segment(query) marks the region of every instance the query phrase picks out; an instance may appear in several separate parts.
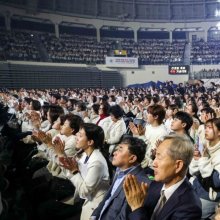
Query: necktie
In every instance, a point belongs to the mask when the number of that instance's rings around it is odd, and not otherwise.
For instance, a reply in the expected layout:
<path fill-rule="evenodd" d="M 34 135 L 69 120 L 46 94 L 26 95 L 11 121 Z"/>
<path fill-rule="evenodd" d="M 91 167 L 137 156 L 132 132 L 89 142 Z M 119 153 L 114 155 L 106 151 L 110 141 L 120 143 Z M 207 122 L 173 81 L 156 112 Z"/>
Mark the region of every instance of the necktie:
<path fill-rule="evenodd" d="M 166 198 L 164 193 L 164 189 L 163 191 L 162 189 L 160 198 L 156 206 L 152 215 L 151 220 L 156 220 L 156 218 L 162 209 L 166 202 Z"/>

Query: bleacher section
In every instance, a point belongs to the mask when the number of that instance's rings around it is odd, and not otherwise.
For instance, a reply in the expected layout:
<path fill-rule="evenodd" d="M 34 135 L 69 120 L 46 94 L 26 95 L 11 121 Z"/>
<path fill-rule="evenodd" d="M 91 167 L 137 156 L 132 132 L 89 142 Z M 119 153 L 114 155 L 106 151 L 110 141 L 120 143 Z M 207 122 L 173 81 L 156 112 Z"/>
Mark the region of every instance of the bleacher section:
<path fill-rule="evenodd" d="M 120 74 L 116 71 L 100 71 L 99 69 L 92 67 L 93 68 L 81 67 L 68 67 L 62 66 L 28 65 L 4 63 L 0 63 L 0 88 L 23 88 L 21 87 L 29 88 L 110 88 L 113 84 L 116 88 L 120 88 L 122 85 L 122 80 Z"/>
<path fill-rule="evenodd" d="M 16 30 L 9 32 L 1 28 L 0 37 L 0 60 L 11 60 L 34 61 L 48 61 L 58 63 L 94 64 L 105 64 L 105 57 L 111 54 L 111 53 L 115 48 L 116 39 L 108 39 L 104 38 L 98 43 L 95 37 L 61 34 L 58 40 L 53 33 L 35 32 Z M 184 40 L 173 41 L 171 44 L 168 40 L 158 40 L 142 39 L 137 42 L 131 39 L 120 39 L 120 44 L 123 49 L 127 51 L 127 57 L 139 57 L 139 65 L 158 65 L 183 64 L 185 48 L 187 42 Z M 190 64 L 220 64 L 220 41 L 214 41 L 214 40 L 206 42 L 200 40 L 192 43 L 191 48 Z"/>

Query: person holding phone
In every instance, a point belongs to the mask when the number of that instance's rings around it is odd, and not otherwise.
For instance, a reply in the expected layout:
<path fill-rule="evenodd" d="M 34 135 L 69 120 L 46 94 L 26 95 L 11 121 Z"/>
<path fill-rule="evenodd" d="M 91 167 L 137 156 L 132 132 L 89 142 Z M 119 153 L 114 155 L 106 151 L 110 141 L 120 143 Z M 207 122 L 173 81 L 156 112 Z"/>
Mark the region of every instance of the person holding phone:
<path fill-rule="evenodd" d="M 200 199 L 202 203 L 202 219 L 206 219 L 211 217 L 215 212 L 215 208 L 218 203 L 220 199 L 220 181 L 219 177 L 220 171 L 220 159 L 219 161 L 220 153 L 220 118 L 214 118 L 209 120 L 205 124 L 205 137 L 207 141 L 207 145 L 203 147 L 203 151 L 201 154 L 197 147 L 194 152 L 194 157 L 190 165 L 189 170 L 190 174 L 193 176 L 191 180 L 193 187 Z"/>

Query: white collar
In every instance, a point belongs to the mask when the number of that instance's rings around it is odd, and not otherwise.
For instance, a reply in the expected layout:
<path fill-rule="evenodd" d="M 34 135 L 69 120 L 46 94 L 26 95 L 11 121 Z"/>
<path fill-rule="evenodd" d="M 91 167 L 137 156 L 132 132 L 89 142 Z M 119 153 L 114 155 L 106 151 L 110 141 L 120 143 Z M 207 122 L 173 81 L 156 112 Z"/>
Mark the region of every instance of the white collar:
<path fill-rule="evenodd" d="M 166 189 L 164 184 L 161 190 L 162 191 L 164 191 L 164 194 L 166 198 L 167 201 L 177 189 L 184 181 L 186 179 L 186 175 L 183 179 L 173 185 L 168 188 L 167 187 Z"/>

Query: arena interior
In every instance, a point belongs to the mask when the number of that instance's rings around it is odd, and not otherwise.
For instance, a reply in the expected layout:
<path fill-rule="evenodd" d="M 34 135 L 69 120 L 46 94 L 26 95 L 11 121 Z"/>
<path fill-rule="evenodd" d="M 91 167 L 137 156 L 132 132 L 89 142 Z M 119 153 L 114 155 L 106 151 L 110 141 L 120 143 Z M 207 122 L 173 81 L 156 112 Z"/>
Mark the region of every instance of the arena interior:
<path fill-rule="evenodd" d="M 220 220 L 220 65 L 220 0 L 215 0 L 0 0 L 0 220 L 61 220 Z"/>

